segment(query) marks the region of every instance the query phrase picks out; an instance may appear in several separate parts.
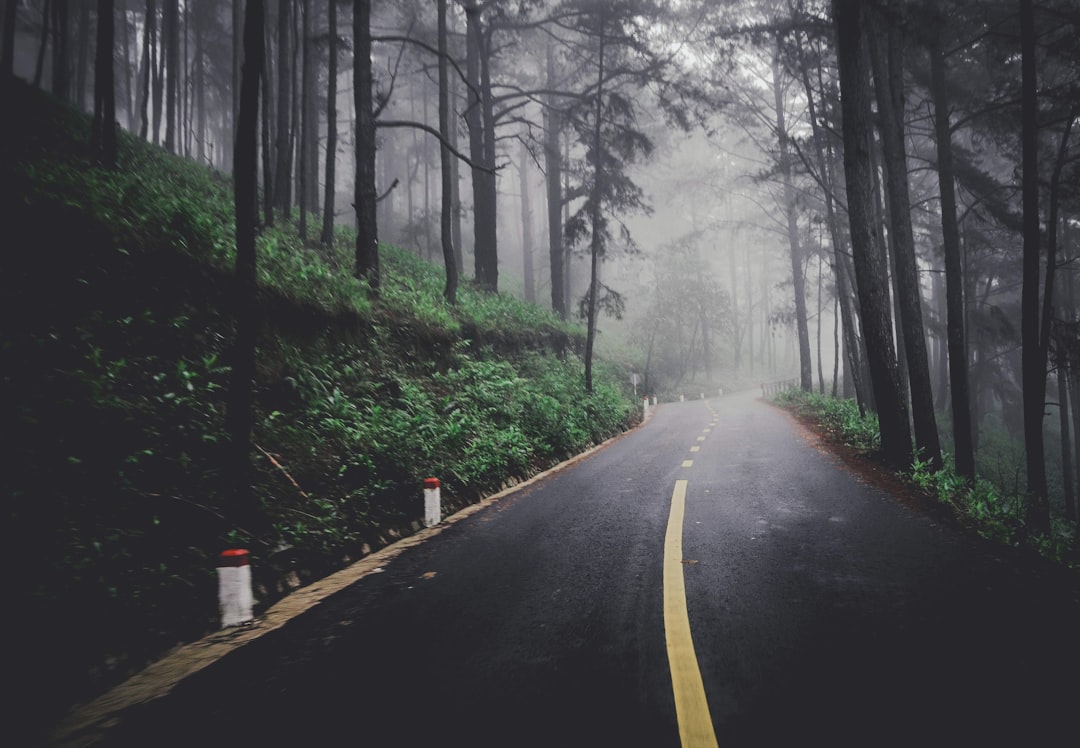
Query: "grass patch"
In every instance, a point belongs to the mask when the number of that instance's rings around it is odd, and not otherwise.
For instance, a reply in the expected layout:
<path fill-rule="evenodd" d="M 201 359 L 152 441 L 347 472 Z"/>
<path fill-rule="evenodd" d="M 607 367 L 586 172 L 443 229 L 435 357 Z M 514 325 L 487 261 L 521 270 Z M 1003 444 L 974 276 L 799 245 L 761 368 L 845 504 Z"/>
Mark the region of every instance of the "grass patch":
<path fill-rule="evenodd" d="M 898 474 L 908 483 L 950 508 L 961 521 L 984 537 L 1009 546 L 1030 546 L 1049 559 L 1072 568 L 1079 568 L 1077 526 L 1058 517 L 1053 518 L 1050 536 L 1030 534 L 1026 526 L 1026 498 L 1016 490 L 1010 491 L 984 477 L 978 477 L 972 485 L 956 473 L 951 454 L 945 453 L 943 469 L 932 471 L 928 462 L 917 456 L 910 468 Z M 850 399 L 836 399 L 792 388 L 773 397 L 775 403 L 815 422 L 825 431 L 842 443 L 866 455 L 872 455 L 880 446 L 877 417 L 871 413 L 860 416 L 856 402 Z"/>
<path fill-rule="evenodd" d="M 6 496 L 5 526 L 20 529 L 9 550 L 33 569 L 14 580 L 20 647 L 11 668 L 28 700 L 49 714 L 21 714 L 26 721 L 53 718 L 66 706 L 110 686 L 168 649 L 218 628 L 214 562 L 221 549 L 238 544 L 252 549 L 260 611 L 290 591 L 416 529 L 422 516 L 422 478 L 441 477 L 448 507 L 464 506 L 624 430 L 641 416 L 623 370 L 600 364 L 594 393 L 585 393 L 579 351 L 584 331 L 529 303 L 481 292 L 466 280 L 453 308 L 442 299 L 442 269 L 394 247 L 382 246 L 383 288 L 378 298 L 351 274 L 354 234 L 339 227 L 334 251 L 303 241 L 291 221 L 261 231 L 257 244 L 261 325 L 255 388 L 255 489 L 278 537 L 259 539 L 229 519 L 221 478 L 225 455 L 224 406 L 233 337 L 231 290 L 235 250 L 230 179 L 121 133 L 119 169 L 98 169 L 89 150 L 89 120 L 46 96 L 16 83 L 8 91 L 11 110 L 0 145 L 6 243 L 0 267 L 1 352 L 0 388 L 7 466 L 0 476 Z"/>

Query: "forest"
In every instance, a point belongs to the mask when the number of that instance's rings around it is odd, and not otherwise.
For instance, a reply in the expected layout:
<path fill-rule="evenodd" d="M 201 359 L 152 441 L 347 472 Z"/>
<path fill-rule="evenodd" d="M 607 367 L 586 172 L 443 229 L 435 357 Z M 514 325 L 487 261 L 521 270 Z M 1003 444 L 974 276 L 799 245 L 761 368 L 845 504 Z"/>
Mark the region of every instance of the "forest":
<path fill-rule="evenodd" d="M 2 37 L 3 331 L 4 476 L 14 557 L 41 563 L 41 573 L 17 583 L 26 603 L 28 640 L 82 614 L 85 628 L 34 678 L 69 677 L 55 701 L 73 702 L 213 625 L 214 599 L 202 587 L 222 546 L 250 545 L 263 564 L 262 603 L 418 528 L 411 497 L 428 474 L 441 476 L 453 506 L 463 506 L 634 426 L 648 404 L 793 382 L 797 401 L 847 407 L 845 419 L 864 423 L 866 449 L 890 468 L 997 526 L 1006 543 L 1038 547 L 1075 566 L 1080 505 L 1080 166 L 1073 129 L 1080 115 L 1080 9 L 1074 0 L 402 0 L 387 4 L 363 0 L 5 0 Z"/>

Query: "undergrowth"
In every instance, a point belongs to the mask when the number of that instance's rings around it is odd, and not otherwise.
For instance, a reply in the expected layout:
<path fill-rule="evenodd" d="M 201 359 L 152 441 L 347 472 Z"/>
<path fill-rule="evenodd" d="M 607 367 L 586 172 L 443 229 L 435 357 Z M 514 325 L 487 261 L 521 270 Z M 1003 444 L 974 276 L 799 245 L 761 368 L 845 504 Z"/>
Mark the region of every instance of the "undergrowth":
<path fill-rule="evenodd" d="M 945 453 L 943 469 L 933 471 L 928 461 L 916 455 L 910 468 L 899 475 L 925 493 L 951 508 L 957 517 L 984 537 L 1011 546 L 1028 544 L 1044 556 L 1065 565 L 1080 569 L 1076 556 L 1078 538 L 1075 524 L 1053 516 L 1050 535 L 1031 534 L 1026 527 L 1026 497 L 1017 490 L 1015 481 L 1009 486 L 980 476 L 971 484 L 956 473 L 951 453 Z M 775 396 L 774 402 L 800 415 L 811 418 L 841 442 L 868 455 L 880 447 L 877 418 L 872 412 L 860 416 L 856 402 L 850 399 L 836 399 L 792 388 Z"/>
<path fill-rule="evenodd" d="M 12 666 L 30 702 L 51 710 L 44 718 L 107 687 L 175 645 L 218 628 L 214 563 L 220 550 L 236 543 L 252 549 L 259 612 L 294 588 L 416 529 L 423 514 L 421 480 L 430 476 L 442 478 L 448 511 L 469 503 L 617 434 L 640 418 L 623 370 L 598 361 L 595 392 L 585 393 L 580 352 L 584 333 L 541 308 L 462 283 L 456 307 L 442 300 L 443 270 L 392 246 L 382 246 L 383 284 L 379 295 L 351 275 L 354 234 L 339 227 L 333 250 L 300 239 L 294 220 L 263 228 L 258 239 L 260 330 L 255 392 L 255 491 L 274 528 L 269 539 L 231 521 L 221 479 L 226 451 L 224 416 L 233 332 L 231 302 L 234 227 L 231 186 L 227 177 L 121 133 L 119 169 L 98 169 L 90 152 L 88 118 L 24 86 L 15 86 L 6 100 L 19 117 L 5 117 L 0 159 L 6 244 L 0 269 L 3 449 L 9 463 L 0 476 L 7 496 L 5 527 L 17 530 L 7 549 L 32 570 L 15 580 L 20 650 Z"/>

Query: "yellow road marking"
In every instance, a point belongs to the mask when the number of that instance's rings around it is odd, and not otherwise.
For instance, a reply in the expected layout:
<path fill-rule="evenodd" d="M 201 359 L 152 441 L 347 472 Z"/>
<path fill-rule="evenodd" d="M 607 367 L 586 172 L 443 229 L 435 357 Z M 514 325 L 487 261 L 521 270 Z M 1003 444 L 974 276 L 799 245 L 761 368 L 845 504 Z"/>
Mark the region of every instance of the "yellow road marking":
<path fill-rule="evenodd" d="M 705 440 L 705 436 L 699 436 L 698 438 L 697 436 L 697 441 L 703 441 Z"/>
<path fill-rule="evenodd" d="M 666 641 L 681 743 L 684 748 L 718 746 L 691 635 L 686 602 L 682 540 L 687 480 L 677 480 L 673 491 L 664 547 L 664 617 Z"/>
<path fill-rule="evenodd" d="M 686 468 L 692 467 L 693 463 L 693 459 L 688 459 L 683 461 L 681 467 Z"/>
<path fill-rule="evenodd" d="M 704 431 L 704 433 L 708 433 L 711 432 L 712 429 L 710 428 L 705 428 Z"/>
<path fill-rule="evenodd" d="M 700 446 L 693 446 L 690 448 L 690 452 L 700 452 Z"/>

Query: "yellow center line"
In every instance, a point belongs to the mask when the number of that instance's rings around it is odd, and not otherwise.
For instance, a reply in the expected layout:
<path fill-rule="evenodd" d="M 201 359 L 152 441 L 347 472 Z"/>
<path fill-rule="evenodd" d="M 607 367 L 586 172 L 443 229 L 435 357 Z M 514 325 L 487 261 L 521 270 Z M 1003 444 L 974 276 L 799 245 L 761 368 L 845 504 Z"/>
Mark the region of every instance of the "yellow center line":
<path fill-rule="evenodd" d="M 699 446 L 694 446 L 690 447 L 690 452 L 697 453 L 695 452 L 700 452 L 701 447 Z"/>
<path fill-rule="evenodd" d="M 691 635 L 686 602 L 682 541 L 687 480 L 677 480 L 673 491 L 664 549 L 664 618 L 666 641 L 681 743 L 684 748 L 718 746 Z"/>
<path fill-rule="evenodd" d="M 704 436 L 699 436 L 698 438 L 697 436 L 697 441 L 704 441 L 706 437 Z"/>
<path fill-rule="evenodd" d="M 692 467 L 693 463 L 693 459 L 688 459 L 683 461 L 681 467 L 686 468 Z"/>

